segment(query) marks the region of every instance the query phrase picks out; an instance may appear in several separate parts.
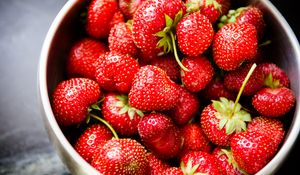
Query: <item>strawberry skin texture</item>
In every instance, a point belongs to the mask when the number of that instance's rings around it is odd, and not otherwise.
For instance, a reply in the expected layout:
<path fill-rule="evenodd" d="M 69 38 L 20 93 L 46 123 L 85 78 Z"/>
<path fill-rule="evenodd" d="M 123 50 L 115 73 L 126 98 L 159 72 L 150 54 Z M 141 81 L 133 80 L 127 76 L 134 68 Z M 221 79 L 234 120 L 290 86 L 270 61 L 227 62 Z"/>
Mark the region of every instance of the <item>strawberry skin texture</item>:
<path fill-rule="evenodd" d="M 214 69 L 211 64 L 209 60 L 205 57 L 201 56 L 198 56 L 194 57 L 187 57 L 183 59 L 182 64 L 190 71 L 187 71 L 181 70 L 181 78 L 184 85 L 189 91 L 194 92 L 199 92 L 199 91 L 204 89 L 206 86 L 212 79 L 215 73 Z"/>
<path fill-rule="evenodd" d="M 178 167 L 171 167 L 167 169 L 162 173 L 165 175 L 184 175 L 184 174 L 180 168 Z"/>
<path fill-rule="evenodd" d="M 252 100 L 252 104 L 254 107 L 261 115 L 269 117 L 281 117 L 286 114 L 292 109 L 295 104 L 296 99 L 294 94 L 292 90 L 288 88 L 284 87 L 279 87 L 281 88 L 274 88 L 276 89 L 268 88 L 264 88 L 259 91 L 253 96 Z"/>
<path fill-rule="evenodd" d="M 143 111 L 168 110 L 174 107 L 178 103 L 179 99 L 179 94 L 178 85 L 171 81 L 169 77 L 167 76 L 166 72 L 159 68 L 151 65 L 147 65 L 140 68 L 138 72 L 135 74 L 131 89 L 129 93 L 129 104 L 133 107 Z"/>
<path fill-rule="evenodd" d="M 120 9 L 126 17 L 128 19 L 132 19 L 133 17 L 133 16 L 139 7 L 144 1 L 145 0 L 119 0 L 119 7 Z"/>
<path fill-rule="evenodd" d="M 211 43 L 213 39 L 214 33 L 212 25 L 208 19 L 203 15 L 199 13 L 193 13 L 183 18 L 178 24 L 176 28 L 176 32 L 178 43 L 178 45 L 181 51 L 188 56 L 197 56 L 201 54 L 206 50 L 207 50 Z"/>
<path fill-rule="evenodd" d="M 205 88 L 202 92 L 201 94 L 205 97 L 206 100 L 219 100 L 221 96 L 231 100 L 234 100 L 236 95 L 232 92 L 227 89 L 224 84 L 223 80 L 219 79 L 213 79 Z"/>
<path fill-rule="evenodd" d="M 140 143 L 135 140 L 131 139 L 113 139 L 108 141 L 103 145 L 98 153 L 94 157 L 91 163 L 91 165 L 101 173 L 103 174 L 116 175 L 124 174 L 128 175 L 143 174 L 147 174 L 148 170 L 148 166 L 147 154 L 145 149 Z"/>
<path fill-rule="evenodd" d="M 281 87 L 285 87 L 289 88 L 290 82 L 289 78 L 285 71 L 276 65 L 277 64 L 271 63 L 261 63 L 263 64 L 259 64 L 258 67 L 260 69 L 262 69 L 263 74 L 265 78 L 270 74 L 272 75 L 273 81 L 276 80 L 280 81 L 279 82 L 279 86 Z"/>
<path fill-rule="evenodd" d="M 224 70 L 229 71 L 233 70 L 239 67 L 242 62 L 246 60 L 250 60 L 256 56 L 258 45 L 257 32 L 255 27 L 251 24 L 246 23 L 244 24 L 231 23 L 224 26 L 215 34 L 212 46 L 213 50 L 213 58 L 218 67 Z"/>
<path fill-rule="evenodd" d="M 153 153 L 149 152 L 147 155 L 147 157 L 149 164 L 149 175 L 163 175 L 163 173 L 166 169 L 170 168 L 170 165 L 162 160 L 156 157 Z"/>
<path fill-rule="evenodd" d="M 111 25 L 110 24 L 112 20 L 114 15 L 118 10 L 118 6 L 117 1 L 113 0 L 92 0 L 89 5 L 87 13 L 87 17 L 86 30 L 88 34 L 92 37 L 97 38 L 106 38 L 108 37 Z"/>
<path fill-rule="evenodd" d="M 109 140 L 113 138 L 111 131 L 105 126 L 101 124 L 94 124 L 90 126 L 89 126 L 81 135 L 76 142 L 74 147 L 75 149 L 79 154 L 81 156 L 88 162 L 90 163 L 92 160 L 93 156 L 98 150 L 102 144 Z"/>
<path fill-rule="evenodd" d="M 95 79 L 95 69 L 96 71 L 95 65 L 98 59 L 98 57 L 108 51 L 108 49 L 106 45 L 105 44 L 90 38 L 83 38 L 75 43 L 74 45 L 71 49 L 67 62 L 67 71 L 68 77 L 83 77 L 93 79 Z"/>
<path fill-rule="evenodd" d="M 239 167 L 243 170 L 250 174 L 254 174 L 264 167 L 270 160 L 275 154 L 277 150 L 277 147 L 269 136 L 264 135 L 254 131 L 255 132 L 251 132 L 245 131 L 247 132 L 241 132 L 232 137 L 230 146 L 232 150 L 233 156 Z"/>
<path fill-rule="evenodd" d="M 133 17 L 133 25 L 132 29 L 134 41 L 138 48 L 140 48 L 142 52 L 147 55 L 156 57 L 158 53 L 164 51 L 156 46 L 160 38 L 157 36 L 155 34 L 164 29 L 166 25 L 165 19 L 165 15 L 167 15 L 173 19 L 177 13 L 182 9 L 185 13 L 185 8 L 184 3 L 180 0 L 171 0 L 173 1 L 165 0 L 148 0 L 143 3 L 138 9 Z"/>
<path fill-rule="evenodd" d="M 135 59 L 128 55 L 124 55 L 117 52 L 108 52 L 105 54 L 100 56 L 98 63 L 96 67 L 95 77 L 101 88 L 108 91 L 117 91 L 123 93 L 128 93 L 131 87 L 131 84 L 133 80 L 133 78 L 135 74 L 139 69 L 139 67 L 138 63 Z"/>
<path fill-rule="evenodd" d="M 52 106 L 54 114 L 58 123 L 63 126 L 67 126 L 80 123 L 84 120 L 88 114 L 88 108 L 93 104 L 97 102 L 101 94 L 100 89 L 98 83 L 90 79 L 84 78 L 72 78 L 72 79 L 61 81 L 56 87 L 52 95 Z"/>

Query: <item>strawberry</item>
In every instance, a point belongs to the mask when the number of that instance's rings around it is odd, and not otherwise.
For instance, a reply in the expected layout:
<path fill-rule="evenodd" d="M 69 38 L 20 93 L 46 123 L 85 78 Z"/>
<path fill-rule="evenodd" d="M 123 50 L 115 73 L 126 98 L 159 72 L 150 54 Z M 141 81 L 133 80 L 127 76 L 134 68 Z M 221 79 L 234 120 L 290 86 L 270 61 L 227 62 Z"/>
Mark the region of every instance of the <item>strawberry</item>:
<path fill-rule="evenodd" d="M 246 64 L 233 71 L 228 72 L 224 77 L 224 84 L 227 89 L 234 92 L 238 92 L 247 74 L 251 67 L 251 64 Z M 247 83 L 243 92 L 243 96 L 244 95 L 250 96 L 253 95 L 263 87 L 264 79 L 263 73 L 261 69 L 257 68 L 258 69 L 255 69 L 252 75 Z"/>
<path fill-rule="evenodd" d="M 252 100 L 252 104 L 254 107 L 261 115 L 271 117 L 280 117 L 288 113 L 292 108 L 295 104 L 296 99 L 294 94 L 292 90 L 288 88 L 284 87 L 280 87 L 278 88 L 273 88 L 275 89 L 269 88 L 264 88 L 259 91 L 253 96 Z"/>
<path fill-rule="evenodd" d="M 235 98 L 235 93 L 232 92 L 227 89 L 224 84 L 223 80 L 219 78 L 215 78 L 208 84 L 202 92 L 201 94 L 206 98 L 204 99 L 211 100 L 218 100 L 221 98 L 219 97 L 224 97 L 230 100 L 234 100 Z"/>
<path fill-rule="evenodd" d="M 255 57 L 257 52 L 258 43 L 257 34 L 255 27 L 251 24 L 247 23 L 243 24 L 231 23 L 224 26 L 215 34 L 212 46 L 213 52 L 213 58 L 218 67 L 224 70 L 229 71 L 238 68 L 243 61 L 251 59 Z"/>
<path fill-rule="evenodd" d="M 128 103 L 128 99 L 126 95 L 124 95 L 113 93 L 109 93 L 105 94 L 101 109 L 103 116 L 104 119 L 112 125 L 112 126 L 116 131 L 118 133 L 123 136 L 132 136 L 136 134 L 137 134 L 137 126 L 143 115 L 144 114 L 140 111 L 136 109 L 131 107 Z"/>
<path fill-rule="evenodd" d="M 165 162 L 162 160 L 156 157 L 153 153 L 149 152 L 147 155 L 147 157 L 149 164 L 149 173 L 147 174 L 152 175 L 163 175 L 163 173 L 166 169 L 170 167 L 170 165 L 166 162 Z"/>
<path fill-rule="evenodd" d="M 114 15 L 118 10 L 118 6 L 117 1 L 113 0 L 92 0 L 89 5 L 88 7 L 86 25 L 86 31 L 91 37 L 98 38 L 107 38 L 109 34 L 110 28 L 112 27 L 110 24 L 114 16 Z"/>
<path fill-rule="evenodd" d="M 167 168 L 163 173 L 165 175 L 184 175 L 184 174 L 180 168 L 176 167 L 169 167 L 171 168 Z"/>
<path fill-rule="evenodd" d="M 188 69 L 188 71 L 182 70 L 181 71 L 181 78 L 184 85 L 189 91 L 194 92 L 199 92 L 199 91 L 204 89 L 208 83 L 212 80 L 214 73 L 215 73 L 211 63 L 210 62 L 206 57 L 202 56 L 199 56 L 195 57 L 188 57 L 184 58 L 182 62 L 184 66 Z"/>
<path fill-rule="evenodd" d="M 123 23 L 125 21 L 123 13 L 118 9 L 114 14 L 109 24 L 109 29 L 111 30 L 114 26 L 115 25 L 119 23 Z M 107 36 L 109 36 L 108 34 Z"/>
<path fill-rule="evenodd" d="M 273 144 L 278 145 L 283 141 L 283 139 L 285 134 L 285 130 L 284 129 L 283 124 L 280 120 L 271 118 L 263 117 L 259 116 L 261 117 L 256 117 L 249 123 L 247 127 L 249 132 L 255 131 L 265 135 L 273 139 L 275 143 Z"/>
<path fill-rule="evenodd" d="M 81 156 L 88 162 L 90 163 L 92 160 L 94 153 L 98 151 L 99 147 L 107 141 L 111 139 L 112 139 L 113 136 L 110 130 L 105 126 L 101 124 L 94 124 L 90 126 L 80 135 L 74 146 L 75 149 L 79 154 Z"/>
<path fill-rule="evenodd" d="M 128 54 L 133 57 L 136 57 L 138 53 L 138 50 L 132 38 L 132 33 L 131 29 L 130 24 L 122 22 L 120 22 L 112 27 L 108 38 L 109 47 L 110 51 L 113 51 L 118 52 L 125 55 L 126 54 Z"/>
<path fill-rule="evenodd" d="M 93 79 L 95 79 L 95 65 L 98 59 L 98 57 L 108 51 L 108 49 L 106 45 L 101 42 L 94 40 L 90 38 L 83 38 L 75 43 L 72 47 L 69 54 L 67 62 L 67 71 L 68 77 L 83 77 Z"/>
<path fill-rule="evenodd" d="M 220 175 L 220 173 L 217 167 L 215 160 L 215 158 L 211 155 L 205 152 L 199 151 L 192 151 L 188 153 L 181 159 L 181 168 L 184 173 L 184 174 L 188 174 L 205 173 L 211 175 Z"/>
<path fill-rule="evenodd" d="M 179 101 L 176 106 L 172 109 L 170 111 L 170 115 L 176 124 L 182 126 L 188 123 L 196 114 L 197 113 L 200 106 L 200 103 L 198 97 L 194 94 L 188 91 L 186 88 L 179 86 L 179 92 L 180 96 L 179 97 Z"/>
<path fill-rule="evenodd" d="M 245 131 L 247 132 L 241 132 L 234 135 L 231 140 L 230 146 L 232 150 L 233 156 L 239 167 L 246 172 L 250 174 L 254 174 L 257 172 L 266 165 L 275 154 L 277 150 L 277 146 L 275 145 L 273 141 L 270 137 L 255 131 L 251 132 Z"/>
<path fill-rule="evenodd" d="M 153 59 L 152 59 L 150 63 L 149 64 L 156 66 L 164 70 L 170 78 L 172 80 L 175 82 L 178 82 L 180 79 L 180 68 L 174 58 L 174 56 L 170 55 L 166 55 L 164 56 L 157 57 Z"/>
<path fill-rule="evenodd" d="M 91 105 L 97 102 L 101 94 L 99 86 L 95 81 L 85 78 L 74 78 L 62 81 L 56 86 L 52 95 L 52 109 L 58 123 L 63 126 L 66 126 L 80 123 L 86 118 L 88 114 L 88 110 Z"/>
<path fill-rule="evenodd" d="M 151 65 L 147 65 L 140 68 L 138 72 L 135 74 L 131 89 L 128 96 L 130 105 L 135 108 L 144 111 L 163 110 L 167 110 L 175 107 L 179 100 L 179 93 L 178 86 L 167 76 L 166 72 L 159 68 Z"/>
<path fill-rule="evenodd" d="M 91 165 L 101 173 L 104 174 L 115 175 L 126 174 L 130 175 L 139 174 L 146 174 L 148 171 L 148 162 L 147 157 L 146 150 L 140 143 L 135 140 L 131 139 L 111 139 L 104 144 L 101 148 L 99 152 L 95 155 L 91 163 Z"/>
<path fill-rule="evenodd" d="M 101 55 L 99 59 L 98 63 L 96 66 L 96 70 L 95 77 L 101 88 L 108 91 L 117 91 L 123 93 L 128 93 L 131 87 L 131 84 L 133 80 L 134 74 L 138 71 L 139 67 L 138 63 L 135 59 L 128 55 L 124 55 L 116 52 L 108 52 L 104 55 Z"/>
<path fill-rule="evenodd" d="M 178 45 L 181 51 L 185 54 L 189 56 L 196 56 L 200 55 L 206 50 L 207 50 L 211 43 L 213 39 L 214 33 L 212 25 L 208 19 L 203 15 L 199 13 L 193 13 L 189 15 L 184 17 L 178 24 L 176 28 L 176 33 L 177 37 Z"/>
<path fill-rule="evenodd" d="M 181 138 L 180 131 L 169 117 L 165 115 L 157 113 L 150 113 L 152 114 L 145 115 L 139 123 L 138 126 L 138 131 L 142 141 L 146 146 L 147 148 L 153 152 L 153 154 L 162 159 L 168 159 L 176 156 L 180 149 L 181 145 Z"/>
<path fill-rule="evenodd" d="M 139 7 L 144 1 L 145 0 L 119 0 L 119 7 L 120 9 L 123 13 L 127 19 L 132 19 L 133 17 L 133 16 Z"/>

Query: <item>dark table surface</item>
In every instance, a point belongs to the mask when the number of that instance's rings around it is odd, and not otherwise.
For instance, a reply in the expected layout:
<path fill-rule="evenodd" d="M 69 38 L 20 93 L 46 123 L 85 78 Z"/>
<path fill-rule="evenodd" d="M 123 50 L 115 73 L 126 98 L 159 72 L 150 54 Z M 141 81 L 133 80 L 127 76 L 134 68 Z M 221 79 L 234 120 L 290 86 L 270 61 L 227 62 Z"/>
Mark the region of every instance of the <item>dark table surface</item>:
<path fill-rule="evenodd" d="M 53 19 L 67 0 L 10 0 L 8 1 L 0 0 L 0 99 L 0 174 L 19 175 L 65 175 L 69 174 L 68 170 L 63 164 L 57 155 L 50 142 L 46 133 L 37 100 L 37 70 L 40 52 L 43 41 L 47 31 Z M 297 7 L 292 0 L 272 0 L 273 3 L 287 20 L 298 37 L 300 37 L 300 26 L 296 18 Z M 299 139 L 285 163 L 277 174 L 294 174 L 291 172 L 297 172 L 297 165 L 293 162 L 300 162 L 300 142 Z"/>

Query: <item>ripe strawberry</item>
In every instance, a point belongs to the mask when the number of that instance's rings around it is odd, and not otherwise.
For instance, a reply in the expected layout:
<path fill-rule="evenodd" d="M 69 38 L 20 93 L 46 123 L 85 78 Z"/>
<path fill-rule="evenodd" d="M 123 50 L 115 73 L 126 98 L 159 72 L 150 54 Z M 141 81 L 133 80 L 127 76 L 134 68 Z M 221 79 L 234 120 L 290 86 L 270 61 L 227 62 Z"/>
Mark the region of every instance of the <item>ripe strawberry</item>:
<path fill-rule="evenodd" d="M 142 141 L 151 152 L 158 157 L 162 159 L 168 159 L 176 156 L 180 149 L 181 145 L 181 136 L 180 131 L 169 117 L 165 115 L 157 113 L 150 113 L 152 114 L 145 115 L 139 123 L 138 126 L 138 131 Z"/>
<path fill-rule="evenodd" d="M 88 114 L 88 108 L 93 104 L 97 102 L 101 94 L 99 86 L 95 81 L 85 78 L 73 78 L 71 79 L 62 81 L 56 86 L 52 95 L 52 106 L 54 114 L 58 123 L 63 126 L 66 126 L 80 123 L 85 119 Z"/>
<path fill-rule="evenodd" d="M 88 162 L 90 163 L 92 160 L 94 153 L 97 152 L 101 145 L 105 143 L 107 141 L 111 139 L 112 139 L 113 136 L 110 130 L 105 126 L 101 124 L 94 124 L 90 126 L 80 135 L 74 146 L 75 149 L 79 154 L 81 156 Z"/>
<path fill-rule="evenodd" d="M 227 89 L 234 92 L 238 92 L 246 76 L 252 65 L 250 64 L 246 64 L 233 71 L 228 72 L 224 77 L 224 84 Z M 258 69 L 255 69 L 253 73 L 249 79 L 247 83 L 243 92 L 243 95 L 247 95 L 249 96 L 253 95 L 263 87 L 264 79 L 263 73 L 261 69 L 257 68 Z"/>
<path fill-rule="evenodd" d="M 176 32 L 178 43 L 178 45 L 181 51 L 185 54 L 189 56 L 197 56 L 202 54 L 211 44 L 213 39 L 214 33 L 212 25 L 208 19 L 203 15 L 199 13 L 193 13 L 189 15 L 184 17 L 178 24 L 176 28 Z"/>
<path fill-rule="evenodd" d="M 296 100 L 293 92 L 291 89 L 284 87 L 281 87 L 277 88 L 273 88 L 275 89 L 269 88 L 264 88 L 259 91 L 253 96 L 252 100 L 252 104 L 254 107 L 261 115 L 271 117 L 280 117 L 286 114 L 291 110 L 294 105 Z"/>
<path fill-rule="evenodd" d="M 112 126 L 116 131 L 118 133 L 123 136 L 132 136 L 138 133 L 137 130 L 137 126 L 143 115 L 143 113 L 137 109 L 133 108 L 128 104 L 128 100 L 126 95 L 124 95 L 113 93 L 108 93 L 106 94 L 105 94 L 101 109 L 103 116 L 104 119 L 112 125 Z"/>
<path fill-rule="evenodd" d="M 215 34 L 212 47 L 213 51 L 213 58 L 218 67 L 224 70 L 229 71 L 238 68 L 243 61 L 251 59 L 255 57 L 257 52 L 258 42 L 256 28 L 252 25 L 247 23 L 243 24 L 231 23 L 224 26 Z"/>
<path fill-rule="evenodd" d="M 170 111 L 170 115 L 176 124 L 182 126 L 188 123 L 196 114 L 197 113 L 200 106 L 200 103 L 198 97 L 194 94 L 188 91 L 186 88 L 179 86 L 179 92 L 180 96 L 179 97 L 179 101 L 176 106 L 172 109 Z"/>
<path fill-rule="evenodd" d="M 130 175 L 139 174 L 147 174 L 148 170 L 148 162 L 145 148 L 141 144 L 135 140 L 131 139 L 111 139 L 104 144 L 101 148 L 99 152 L 95 155 L 91 163 L 91 165 L 101 173 L 104 174 L 115 175 L 126 174 Z"/>
<path fill-rule="evenodd" d="M 133 16 L 139 7 L 144 1 L 145 0 L 119 0 L 119 7 L 120 9 L 123 13 L 127 19 L 132 19 L 133 17 Z"/>
<path fill-rule="evenodd" d="M 184 175 L 184 174 L 180 168 L 178 167 L 169 167 L 171 168 L 167 168 L 163 173 L 165 175 Z"/>
<path fill-rule="evenodd" d="M 218 78 L 215 78 L 208 84 L 202 92 L 201 94 L 206 98 L 204 99 L 211 100 L 218 100 L 221 98 L 219 97 L 224 97 L 230 100 L 234 100 L 236 95 L 232 92 L 227 89 L 224 84 L 223 80 Z"/>
<path fill-rule="evenodd" d="M 133 107 L 140 110 L 144 111 L 163 110 L 167 110 L 172 108 L 176 105 L 179 100 L 179 94 L 178 85 L 171 81 L 169 77 L 167 76 L 166 72 L 159 68 L 151 65 L 147 65 L 140 68 L 138 72 L 135 74 L 131 89 L 129 93 L 129 104 Z"/>
<path fill-rule="evenodd" d="M 147 157 L 149 164 L 149 173 L 147 174 L 152 175 L 163 175 L 163 173 L 166 169 L 170 167 L 170 165 L 162 160 L 156 157 L 153 153 L 149 152 L 147 155 Z"/>
<path fill-rule="evenodd" d="M 98 63 L 96 66 L 96 70 L 95 77 L 101 88 L 108 91 L 116 91 L 124 93 L 128 93 L 131 87 L 131 84 L 133 80 L 133 78 L 135 74 L 139 69 L 139 67 L 138 63 L 135 59 L 128 55 L 124 55 L 116 52 L 107 52 L 105 55 L 101 55 L 99 59 Z"/>
<path fill-rule="evenodd" d="M 67 64 L 67 71 L 68 77 L 83 77 L 93 79 L 95 79 L 95 65 L 98 59 L 98 57 L 108 51 L 108 49 L 106 45 L 98 41 L 88 38 L 83 38 L 75 43 L 71 49 L 71 50 L 68 57 Z"/>
<path fill-rule="evenodd" d="M 120 22 L 112 27 L 108 38 L 109 47 L 110 51 L 118 52 L 125 55 L 126 54 L 128 54 L 133 57 L 136 57 L 138 53 L 138 50 L 136 46 L 133 41 L 131 28 L 130 26 L 131 24 Z"/>
<path fill-rule="evenodd" d="M 232 137 L 230 146 L 232 150 L 233 156 L 239 167 L 245 171 L 250 174 L 254 174 L 257 172 L 266 165 L 275 154 L 277 150 L 277 147 L 269 136 L 253 131 L 254 132 L 249 132 L 245 131 L 247 132 L 241 132 L 236 134 Z"/>
<path fill-rule="evenodd" d="M 192 151 L 185 155 L 181 160 L 181 168 L 184 174 L 188 174 L 205 173 L 211 175 L 220 175 L 220 173 L 217 167 L 215 160 L 215 158 L 211 155 L 205 152 L 199 151 Z"/>
<path fill-rule="evenodd" d="M 111 30 L 113 26 L 119 23 L 123 23 L 125 21 L 123 13 L 118 9 L 114 14 L 109 24 L 109 29 Z M 107 36 L 109 36 L 108 34 Z"/>
<path fill-rule="evenodd" d="M 244 171 L 239 168 L 236 162 L 233 157 L 232 152 L 232 151 L 227 149 L 223 149 L 220 147 L 216 147 L 213 152 L 212 154 L 215 158 L 217 166 L 221 174 L 222 175 L 242 175 L 246 174 Z"/>
<path fill-rule="evenodd" d="M 86 30 L 89 35 L 95 38 L 107 38 L 109 34 L 110 28 L 112 27 L 110 24 L 112 20 L 114 15 L 118 10 L 118 6 L 117 1 L 113 0 L 92 0 L 89 5 L 87 13 L 87 17 Z"/>
<path fill-rule="evenodd" d="M 265 135 L 273 139 L 275 145 L 279 145 L 283 140 L 285 134 L 285 130 L 284 129 L 283 124 L 280 120 L 271 118 L 263 117 L 255 117 L 248 125 L 247 127 L 249 132 L 255 131 Z"/>
<path fill-rule="evenodd" d="M 206 57 L 202 56 L 199 56 L 195 57 L 188 57 L 184 58 L 182 62 L 183 64 L 189 71 L 187 71 L 181 70 L 181 78 L 184 85 L 189 91 L 194 92 L 198 92 L 206 87 L 207 84 L 212 80 L 214 73 L 215 73 L 211 63 L 210 62 Z"/>

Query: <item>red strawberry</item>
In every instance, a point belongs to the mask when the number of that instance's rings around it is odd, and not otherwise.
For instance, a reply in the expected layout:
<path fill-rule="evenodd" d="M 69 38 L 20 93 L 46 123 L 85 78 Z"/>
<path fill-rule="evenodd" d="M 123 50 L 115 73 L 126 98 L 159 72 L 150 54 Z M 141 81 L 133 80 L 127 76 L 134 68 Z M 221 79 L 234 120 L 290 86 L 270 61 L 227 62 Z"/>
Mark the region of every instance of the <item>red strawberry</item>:
<path fill-rule="evenodd" d="M 250 64 L 246 64 L 233 71 L 228 72 L 224 77 L 224 84 L 227 89 L 234 92 L 238 92 L 249 70 L 250 70 L 252 65 Z M 247 96 L 253 95 L 263 87 L 264 79 L 263 73 L 261 69 L 257 68 L 258 69 L 255 69 L 253 73 L 249 79 L 247 83 L 243 92 L 243 95 L 249 95 Z"/>
<path fill-rule="evenodd" d="M 137 126 L 143 115 L 143 113 L 137 109 L 133 108 L 128 104 L 128 100 L 126 95 L 117 94 L 113 93 L 106 93 L 104 97 L 104 102 L 103 100 L 101 111 L 102 111 L 103 117 L 106 121 L 110 123 L 117 133 L 124 136 L 132 136 L 138 133 L 137 130 Z"/>
<path fill-rule="evenodd" d="M 205 173 L 211 175 L 220 175 L 220 173 L 216 164 L 215 159 L 213 156 L 205 152 L 199 151 L 192 151 L 185 155 L 181 160 L 181 168 L 184 173 L 184 174 L 188 174 Z"/>
<path fill-rule="evenodd" d="M 133 17 L 133 16 L 139 7 L 144 1 L 145 0 L 119 0 L 119 7 L 120 9 L 126 17 L 128 19 L 132 19 Z"/>
<path fill-rule="evenodd" d="M 101 145 L 105 143 L 107 141 L 111 139 L 112 139 L 113 136 L 110 130 L 105 126 L 101 124 L 94 124 L 90 126 L 89 126 L 80 136 L 76 142 L 74 147 L 77 152 L 88 162 L 90 163 L 92 160 L 94 153 L 97 152 Z"/>
<path fill-rule="evenodd" d="M 179 87 L 179 92 L 180 96 L 179 97 L 179 101 L 176 106 L 172 109 L 170 111 L 170 115 L 176 124 L 182 126 L 186 124 L 195 116 L 199 109 L 200 105 L 200 103 L 198 97 L 197 98 L 196 94 L 193 94 L 183 87 Z"/>
<path fill-rule="evenodd" d="M 121 22 L 113 26 L 110 32 L 108 39 L 109 47 L 110 51 L 118 52 L 125 55 L 125 54 L 129 54 L 130 56 L 134 57 L 138 54 L 138 50 L 133 40 L 132 35 L 130 24 L 122 22 Z"/>
<path fill-rule="evenodd" d="M 181 129 L 182 136 L 184 141 L 183 142 L 182 149 L 180 155 L 180 157 L 184 156 L 187 153 L 191 151 L 201 151 L 205 152 L 210 153 L 212 146 L 210 142 L 204 133 L 200 125 L 195 123 L 191 124 L 188 124 L 186 125 L 182 128 Z"/>
<path fill-rule="evenodd" d="M 106 45 L 98 41 L 88 38 L 83 38 L 75 43 L 71 49 L 67 62 L 67 73 L 69 77 L 83 77 L 93 79 L 95 79 L 95 65 L 98 59 L 98 57 L 108 51 L 108 49 Z"/>
<path fill-rule="evenodd" d="M 87 13 L 87 17 L 86 30 L 89 35 L 95 38 L 107 38 L 109 33 L 110 29 L 112 26 L 110 25 L 114 15 L 118 10 L 118 6 L 117 1 L 113 0 L 92 0 L 89 5 Z"/>
<path fill-rule="evenodd" d="M 184 175 L 184 174 L 180 168 L 176 167 L 171 167 L 167 169 L 162 173 L 165 175 Z"/>
<path fill-rule="evenodd" d="M 141 138 L 143 142 L 149 150 L 150 150 L 158 157 L 162 159 L 168 159 L 176 156 L 180 149 L 181 145 L 181 138 L 180 131 L 173 122 L 170 118 L 165 115 L 157 113 L 150 113 L 152 114 L 145 115 L 142 119 L 138 125 L 138 131 Z"/>
<path fill-rule="evenodd" d="M 167 163 L 162 160 L 158 158 L 152 153 L 151 152 L 147 154 L 147 158 L 149 163 L 149 173 L 147 174 L 152 175 L 163 175 L 163 173 L 166 169 L 170 167 Z"/>
<path fill-rule="evenodd" d="M 140 110 L 144 111 L 163 110 L 167 110 L 172 108 L 176 105 L 179 100 L 179 94 L 178 85 L 171 81 L 169 77 L 167 76 L 166 72 L 159 68 L 151 65 L 147 65 L 140 68 L 138 72 L 135 75 L 132 85 L 132 87 L 129 93 L 129 104 L 133 107 Z"/>
<path fill-rule="evenodd" d="M 276 119 L 269 118 L 265 117 L 255 117 L 248 125 L 247 127 L 249 132 L 255 131 L 265 135 L 273 139 L 275 143 L 275 145 L 279 145 L 283 140 L 285 134 L 285 130 L 284 129 L 283 124 L 280 120 Z"/>
<path fill-rule="evenodd" d="M 115 175 L 126 174 L 130 175 L 137 174 L 147 174 L 148 170 L 148 162 L 145 148 L 141 144 L 136 141 L 132 139 L 113 139 L 108 141 L 103 145 L 98 153 L 94 157 L 91 163 L 91 165 L 101 173 L 104 174 Z"/>
<path fill-rule="evenodd" d="M 216 64 L 222 69 L 228 71 L 238 68 L 243 61 L 251 59 L 255 57 L 257 52 L 258 43 L 257 34 L 255 27 L 249 23 L 241 24 L 231 23 L 224 26 L 215 34 L 213 42 L 213 58 Z"/>
<path fill-rule="evenodd" d="M 208 48 L 212 42 L 214 34 L 213 28 L 212 25 L 208 19 L 203 15 L 199 13 L 193 13 L 183 18 L 178 24 L 176 28 L 176 33 L 179 47 L 181 51 L 185 54 L 189 56 L 196 56 L 201 55 L 204 51 L 208 49 Z"/>
<path fill-rule="evenodd" d="M 271 117 L 280 117 L 288 113 L 292 108 L 295 104 L 296 99 L 294 94 L 292 90 L 288 88 L 284 87 L 274 88 L 276 89 L 268 88 L 264 88 L 257 92 L 252 99 L 252 103 L 254 107 L 261 115 Z"/>
<path fill-rule="evenodd" d="M 95 75 L 96 79 L 100 86 L 102 88 L 108 91 L 118 91 L 124 93 L 128 93 L 131 87 L 131 84 L 133 80 L 134 74 L 138 71 L 139 67 L 138 63 L 135 59 L 128 55 L 124 55 L 116 52 L 108 52 L 104 55 L 101 55 L 99 59 L 98 63 L 96 66 L 96 71 Z"/>
<path fill-rule="evenodd" d="M 59 124 L 65 126 L 81 123 L 87 116 L 88 114 L 88 108 L 93 104 L 97 102 L 101 94 L 99 86 L 95 81 L 85 78 L 72 78 L 72 79 L 61 81 L 56 87 L 52 95 L 52 106 L 54 114 L 58 123 Z"/>
<path fill-rule="evenodd" d="M 215 157 L 216 163 L 221 174 L 222 175 L 242 175 L 246 174 L 244 171 L 239 168 L 236 162 L 233 157 L 232 152 L 232 151 L 227 149 L 223 149 L 220 147 L 216 147 L 213 152 L 212 155 Z"/>
<path fill-rule="evenodd" d="M 230 146 L 232 150 L 233 156 L 239 167 L 245 171 L 250 174 L 254 174 L 257 172 L 266 165 L 275 154 L 277 150 L 277 147 L 272 140 L 272 138 L 263 134 L 256 132 L 249 132 L 245 131 L 247 132 L 241 132 L 232 137 Z"/>
<path fill-rule="evenodd" d="M 206 57 L 202 56 L 199 56 L 195 57 L 188 57 L 184 58 L 182 62 L 184 66 L 189 70 L 187 71 L 181 70 L 181 78 L 184 85 L 189 91 L 194 92 L 198 92 L 206 87 L 207 84 L 212 80 L 214 73 L 215 73 L 211 63 L 210 62 Z"/>
<path fill-rule="evenodd" d="M 223 80 L 219 79 L 220 78 L 215 78 L 208 84 L 202 92 L 201 94 L 208 100 L 218 100 L 221 98 L 219 97 L 224 97 L 230 100 L 234 100 L 236 95 L 232 92 L 227 89 L 224 84 Z"/>
<path fill-rule="evenodd" d="M 114 26 L 115 25 L 119 23 L 123 23 L 125 21 L 123 13 L 118 9 L 114 14 L 109 24 L 109 29 L 111 30 Z"/>
<path fill-rule="evenodd" d="M 180 79 L 180 68 L 177 63 L 175 59 L 174 60 L 174 56 L 170 55 L 165 55 L 167 56 L 162 56 L 154 58 L 150 63 L 150 64 L 158 67 L 164 70 L 170 78 L 172 80 L 175 82 L 178 82 Z"/>

